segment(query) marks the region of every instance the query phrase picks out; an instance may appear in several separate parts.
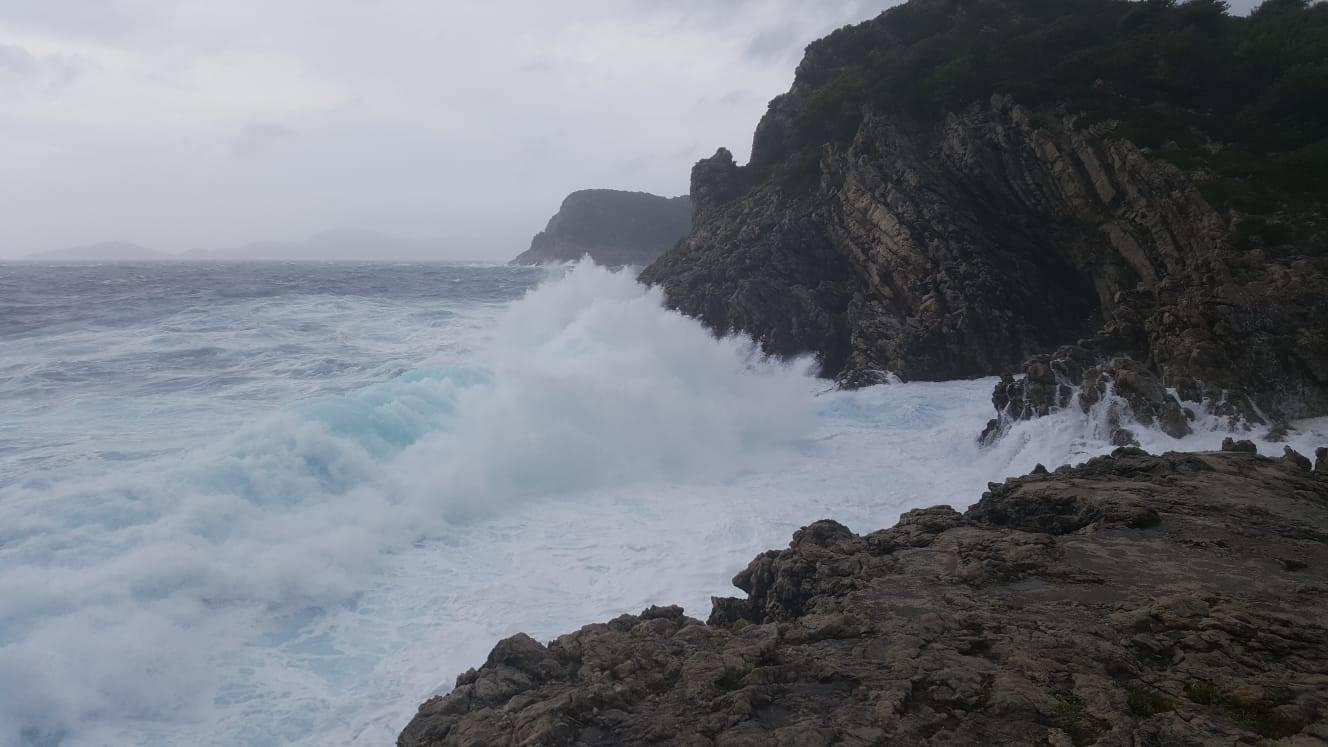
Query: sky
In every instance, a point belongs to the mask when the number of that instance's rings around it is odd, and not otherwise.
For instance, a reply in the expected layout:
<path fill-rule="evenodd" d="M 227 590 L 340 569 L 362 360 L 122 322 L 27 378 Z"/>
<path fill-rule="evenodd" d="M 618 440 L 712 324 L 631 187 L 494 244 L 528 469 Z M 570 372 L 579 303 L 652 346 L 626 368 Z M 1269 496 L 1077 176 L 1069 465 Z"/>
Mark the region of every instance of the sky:
<path fill-rule="evenodd" d="M 896 0 L 111 0 L 0 0 L 0 258 L 103 241 L 126 241 L 168 251 L 216 248 L 266 240 L 293 241 L 333 228 L 366 228 L 405 238 L 451 237 L 459 257 L 500 260 L 522 251 L 570 191 L 585 188 L 633 189 L 668 195 L 685 194 L 691 164 L 724 145 L 745 161 L 754 128 L 769 99 L 788 88 L 805 44 L 835 28 L 872 17 Z M 1233 0 L 1233 10 L 1246 13 L 1255 0 Z"/>
<path fill-rule="evenodd" d="M 471 237 L 502 259 L 521 251 L 572 190 L 601 187 L 685 194 L 691 164 L 723 145 L 745 160 L 753 130 L 769 99 L 788 88 L 805 44 L 837 27 L 872 17 L 894 0 L 564 0 L 0 0 L 0 258 L 108 240 L 132 242 L 167 251 L 233 246 L 257 240 L 297 240 L 329 228 L 367 228 L 406 238 Z"/>

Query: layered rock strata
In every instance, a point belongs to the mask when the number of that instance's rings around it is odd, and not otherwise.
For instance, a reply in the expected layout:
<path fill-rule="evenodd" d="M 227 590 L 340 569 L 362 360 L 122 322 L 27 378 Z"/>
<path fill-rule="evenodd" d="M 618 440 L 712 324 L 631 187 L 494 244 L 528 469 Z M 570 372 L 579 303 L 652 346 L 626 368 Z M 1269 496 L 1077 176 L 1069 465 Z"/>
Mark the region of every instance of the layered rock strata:
<path fill-rule="evenodd" d="M 1266 184 L 1214 177 L 1213 166 L 1244 157 L 1211 139 L 1189 149 L 1140 147 L 1120 120 L 1082 115 L 1082 107 L 1136 106 L 1139 102 L 1111 93 L 1115 86 L 1136 83 L 1137 72 L 1119 71 L 1123 81 L 1098 81 L 1100 100 L 1075 89 L 1081 104 L 1059 104 L 1047 89 L 1029 104 L 1000 89 L 933 117 L 911 111 L 905 89 L 990 53 L 984 46 L 1060 22 L 1050 5 L 1006 0 L 914 0 L 864 25 L 843 30 L 810 46 L 790 92 L 774 100 L 757 128 L 750 163 L 740 167 L 724 148 L 692 171 L 694 230 L 645 270 L 643 280 L 663 286 L 670 304 L 721 332 L 746 331 L 773 355 L 818 354 L 824 374 L 851 386 L 878 383 L 891 371 L 905 379 L 948 379 L 1008 373 L 1035 356 L 1071 343 L 1091 352 L 1095 366 L 1128 356 L 1166 387 L 1188 387 L 1213 400 L 1249 398 L 1271 417 L 1294 418 L 1328 413 L 1328 223 L 1321 206 L 1288 208 L 1268 217 L 1215 208 L 1203 190 L 1214 186 L 1256 195 Z M 1065 13 L 1128 13 L 1132 5 L 1085 1 Z M 1156 96 L 1154 111 L 1188 112 L 1185 103 Z M 928 60 L 928 49 L 953 46 L 953 60 Z"/>

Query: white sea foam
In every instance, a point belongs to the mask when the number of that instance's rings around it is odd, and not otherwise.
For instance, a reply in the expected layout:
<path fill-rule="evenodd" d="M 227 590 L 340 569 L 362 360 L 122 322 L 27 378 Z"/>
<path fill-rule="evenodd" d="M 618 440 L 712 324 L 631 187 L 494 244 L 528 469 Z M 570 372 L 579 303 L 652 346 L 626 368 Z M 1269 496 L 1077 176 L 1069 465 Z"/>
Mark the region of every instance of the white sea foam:
<path fill-rule="evenodd" d="M 806 365 L 760 361 L 741 339 L 713 341 L 694 323 L 661 311 L 658 294 L 645 292 L 630 276 L 584 265 L 516 305 L 499 324 L 496 344 L 477 366 L 420 369 L 344 397 L 318 399 L 281 411 L 187 455 L 139 465 L 93 479 L 15 484 L 0 502 L 0 620 L 4 620 L 0 663 L 0 721 L 29 736 L 81 738 L 83 728 L 113 729 L 117 741 L 154 724 L 210 719 L 213 699 L 227 684 L 226 662 L 237 651 L 270 639 L 272 622 L 314 607 L 345 605 L 369 584 L 385 556 L 424 538 L 448 538 L 452 523 L 519 509 L 518 502 L 607 485 L 629 486 L 661 480 L 712 481 L 762 467 L 811 431 L 814 421 Z"/>
<path fill-rule="evenodd" d="M 990 415 L 991 380 L 889 385 L 853 393 L 827 392 L 802 363 L 762 361 L 741 338 L 716 340 L 625 274 L 579 264 L 514 304 L 491 325 L 475 328 L 468 363 L 448 354 L 403 375 L 349 393 L 295 403 L 185 453 L 87 476 L 15 484 L 0 499 L 0 737 L 6 743 L 389 743 L 420 700 L 478 662 L 496 639 L 522 629 L 542 638 L 652 603 L 679 602 L 704 617 L 709 595 L 732 593 L 727 580 L 758 551 L 784 544 L 793 529 L 830 516 L 861 532 L 888 525 L 909 508 L 946 502 L 961 507 L 975 501 L 988 481 L 1109 451 L 1098 413 L 1065 412 L 1014 427 L 1000 444 L 980 449 L 974 437 Z M 1225 434 L 1206 424 L 1182 442 L 1137 428 L 1146 448 L 1214 448 Z M 1301 425 L 1298 448 L 1328 442 L 1328 420 Z"/>

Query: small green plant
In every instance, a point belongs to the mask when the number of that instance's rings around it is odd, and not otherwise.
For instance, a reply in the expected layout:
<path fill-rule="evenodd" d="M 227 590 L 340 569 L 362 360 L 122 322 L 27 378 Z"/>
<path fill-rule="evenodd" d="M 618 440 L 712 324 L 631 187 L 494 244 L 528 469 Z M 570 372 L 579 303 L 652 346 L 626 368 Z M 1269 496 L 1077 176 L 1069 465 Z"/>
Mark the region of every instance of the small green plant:
<path fill-rule="evenodd" d="M 1276 711 L 1276 704 L 1267 700 L 1247 700 L 1222 692 L 1213 683 L 1197 682 L 1189 684 L 1185 689 L 1185 694 L 1188 699 L 1197 704 L 1216 707 L 1223 716 L 1237 726 L 1265 737 L 1274 739 L 1289 736 L 1299 731 L 1299 726 Z"/>
<path fill-rule="evenodd" d="M 1212 705 L 1218 702 L 1220 698 L 1219 692 L 1213 684 L 1206 682 L 1196 682 L 1186 686 L 1185 693 L 1186 697 L 1193 702 L 1202 705 Z"/>
<path fill-rule="evenodd" d="M 1091 744 L 1101 732 L 1101 728 L 1095 719 L 1088 714 L 1083 700 L 1076 694 L 1067 691 L 1052 694 L 1056 701 L 1054 725 L 1068 734 L 1076 745 Z"/>
<path fill-rule="evenodd" d="M 1173 701 L 1160 693 L 1153 690 L 1141 687 L 1128 687 L 1127 692 L 1127 705 L 1133 714 L 1140 717 L 1146 717 L 1176 709 Z"/>

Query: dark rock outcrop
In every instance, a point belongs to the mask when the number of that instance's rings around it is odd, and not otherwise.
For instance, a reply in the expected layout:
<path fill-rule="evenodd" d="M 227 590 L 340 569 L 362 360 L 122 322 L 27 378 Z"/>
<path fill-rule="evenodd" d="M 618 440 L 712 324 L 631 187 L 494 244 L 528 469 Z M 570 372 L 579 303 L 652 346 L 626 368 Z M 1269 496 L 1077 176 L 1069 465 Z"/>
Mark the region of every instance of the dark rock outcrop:
<path fill-rule="evenodd" d="M 597 263 L 607 265 L 646 265 L 671 248 L 691 229 L 691 210 L 688 196 L 668 198 L 642 192 L 595 189 L 574 192 L 566 197 L 558 213 L 551 218 L 544 231 L 534 237 L 528 250 L 512 260 L 517 264 L 541 264 L 579 260 L 587 254 Z"/>
<path fill-rule="evenodd" d="M 521 635 L 500 643 L 483 666 L 460 676 L 452 693 L 426 701 L 399 739 L 399 745 L 743 745 L 1230 744 L 1289 738 L 1284 744 L 1321 744 L 1328 736 L 1328 477 L 1298 462 L 1237 453 L 1151 455 L 1126 447 L 1109 456 L 996 484 L 964 515 L 945 507 L 910 511 L 892 528 L 861 536 L 830 520 L 797 531 L 788 550 L 765 552 L 733 580 L 747 597 L 715 600 L 708 625 L 685 616 L 679 607 L 655 608 L 584 628 L 543 645 Z"/>
<path fill-rule="evenodd" d="M 1204 196 L 1228 189 L 1257 192 L 1266 185 L 1214 176 L 1229 160 L 1246 157 L 1213 138 L 1183 148 L 1139 145 L 1142 115 L 1118 88 L 1137 84 L 1138 69 L 1103 66 L 1099 76 L 1119 75 L 1061 92 L 1054 77 L 999 85 L 982 95 L 951 100 L 948 90 L 969 90 L 987 71 L 964 67 L 983 55 L 997 68 L 1023 59 L 989 49 L 1007 38 L 1070 45 L 1058 58 L 1135 42 L 1139 50 L 1109 58 L 1122 61 L 1167 41 L 1119 41 L 1140 22 L 1127 2 L 1080 0 L 1065 5 L 1008 0 L 913 0 L 863 25 L 843 30 L 810 46 L 791 90 L 774 101 L 757 129 L 750 164 L 737 166 L 726 149 L 697 164 L 691 176 L 696 223 L 685 240 L 646 269 L 641 279 L 663 286 L 671 305 L 721 331 L 747 331 L 772 354 L 818 353 L 824 373 L 850 385 L 876 383 L 887 370 L 907 379 L 945 379 L 1004 373 L 1057 346 L 1078 343 L 1098 366 L 1126 356 L 1160 385 L 1206 392 L 1210 400 L 1245 391 L 1266 411 L 1286 418 L 1328 413 L 1328 239 L 1322 206 L 1297 205 L 1257 217 Z M 1104 37 L 1086 26 L 1082 50 L 1054 30 L 1095 13 L 1103 17 Z M 1178 35 L 1205 33 L 1196 13 L 1154 2 L 1148 12 L 1173 13 Z M 1140 395 L 1168 411 L 1135 413 L 1183 431 L 1179 410 L 1148 391 Z M 1190 115 L 1198 104 L 1165 99 L 1170 93 L 1150 90 L 1152 111 Z M 1251 240 L 1248 227 L 1271 220 L 1288 229 Z M 945 110 L 919 113 L 912 101 L 926 94 Z M 1239 31 L 1252 21 L 1219 17 L 1222 24 Z M 1120 112 L 1121 119 L 1081 114 L 1085 110 Z M 1227 99 L 1259 96 L 1232 86 Z"/>
<path fill-rule="evenodd" d="M 999 439 L 1014 422 L 1044 416 L 1075 403 L 1086 414 L 1096 407 L 1105 406 L 1111 441 L 1116 445 L 1139 445 L 1132 432 L 1123 426 L 1126 413 L 1134 423 L 1180 438 L 1192 432 L 1190 423 L 1200 411 L 1224 418 L 1227 429 L 1242 432 L 1267 422 L 1259 408 L 1243 392 L 1205 386 L 1195 378 L 1183 377 L 1173 379 L 1174 395 L 1151 369 L 1127 356 L 1105 359 L 1087 347 L 1076 345 L 1059 347 L 1053 354 L 1035 356 L 1024 363 L 1021 379 L 1005 373 L 994 389 L 991 401 L 997 412 L 978 437 L 984 445 Z M 1283 418 L 1272 424 L 1264 439 L 1271 441 L 1284 441 L 1290 427 Z M 1085 345 L 1094 346 L 1095 340 L 1084 340 Z"/>
<path fill-rule="evenodd" d="M 1227 452 L 1235 452 L 1251 454 L 1257 454 L 1257 447 L 1252 441 L 1246 440 L 1236 440 L 1230 437 L 1225 437 L 1221 446 L 1221 450 Z"/>
<path fill-rule="evenodd" d="M 1200 410 L 1226 417 L 1227 428 L 1248 430 L 1252 425 L 1265 423 L 1258 410 L 1248 398 L 1239 392 L 1206 389 L 1191 379 L 1178 381 L 1174 396 L 1153 372 L 1127 355 L 1102 361 L 1082 346 L 1065 346 L 1051 354 L 1034 357 L 1024 364 L 1022 378 L 1004 375 L 993 390 L 992 401 L 998 415 L 989 422 L 978 438 L 983 443 L 990 443 L 1002 436 L 1013 422 L 1040 417 L 1075 404 L 1085 413 L 1104 405 L 1112 440 L 1117 445 L 1138 445 L 1131 431 L 1122 425 L 1126 413 L 1139 425 L 1160 430 L 1176 439 L 1193 432 L 1190 423 Z"/>

